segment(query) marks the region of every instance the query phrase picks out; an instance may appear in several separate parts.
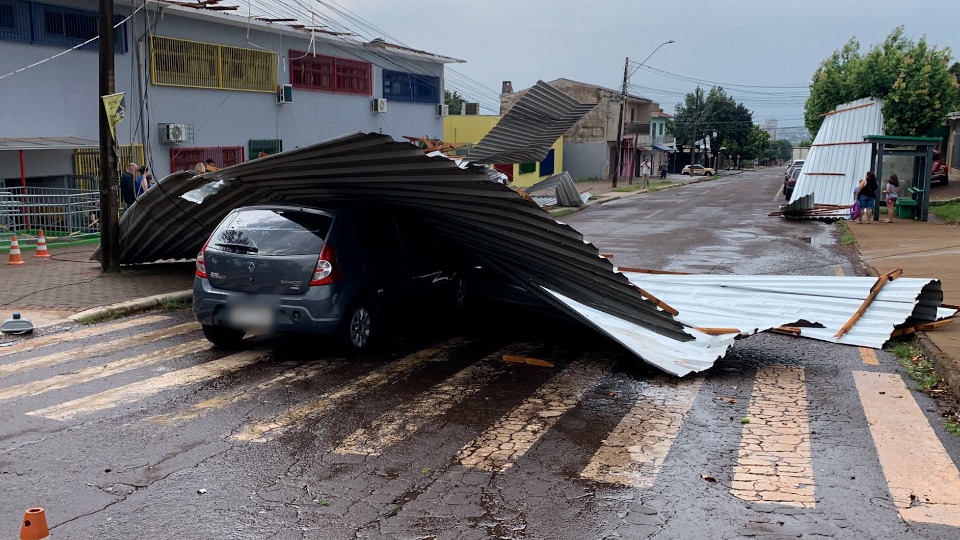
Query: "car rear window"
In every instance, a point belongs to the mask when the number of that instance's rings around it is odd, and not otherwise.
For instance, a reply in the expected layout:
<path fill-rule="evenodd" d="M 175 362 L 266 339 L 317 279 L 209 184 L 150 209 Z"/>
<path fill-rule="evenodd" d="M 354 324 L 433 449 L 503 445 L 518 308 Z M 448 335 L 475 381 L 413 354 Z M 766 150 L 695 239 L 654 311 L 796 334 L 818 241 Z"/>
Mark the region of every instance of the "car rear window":
<path fill-rule="evenodd" d="M 235 253 L 252 253 L 277 256 L 319 254 L 332 222 L 332 218 L 326 215 L 310 212 L 282 209 L 248 209 L 233 213 L 219 225 L 212 236 L 208 247 Z"/>

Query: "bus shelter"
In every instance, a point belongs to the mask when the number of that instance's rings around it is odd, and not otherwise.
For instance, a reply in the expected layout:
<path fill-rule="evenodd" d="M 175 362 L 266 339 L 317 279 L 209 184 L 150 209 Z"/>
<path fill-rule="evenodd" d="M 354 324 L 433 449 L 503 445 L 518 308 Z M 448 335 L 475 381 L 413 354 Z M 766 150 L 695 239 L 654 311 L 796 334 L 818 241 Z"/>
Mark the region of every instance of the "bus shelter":
<path fill-rule="evenodd" d="M 874 215 L 878 215 L 879 205 L 882 195 L 879 191 L 886 178 L 883 168 L 885 156 L 898 156 L 913 157 L 910 184 L 906 184 L 904 177 L 900 179 L 900 197 L 906 207 L 911 199 L 911 206 L 915 207 L 910 217 L 927 222 L 931 183 L 931 167 L 933 160 L 933 151 L 941 143 L 940 139 L 932 137 L 915 137 L 876 135 L 864 136 L 864 141 L 872 145 L 870 170 L 874 171 L 878 180 L 877 204 Z M 894 212 L 895 208 L 887 211 Z"/>

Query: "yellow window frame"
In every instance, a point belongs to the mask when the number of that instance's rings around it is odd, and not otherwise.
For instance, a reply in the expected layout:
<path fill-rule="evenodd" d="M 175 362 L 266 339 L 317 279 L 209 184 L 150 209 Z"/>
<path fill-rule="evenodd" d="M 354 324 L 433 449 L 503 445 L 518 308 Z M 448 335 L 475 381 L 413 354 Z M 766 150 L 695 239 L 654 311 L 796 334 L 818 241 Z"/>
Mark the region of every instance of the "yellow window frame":
<path fill-rule="evenodd" d="M 277 58 L 274 52 L 236 47 L 151 35 L 151 72 L 153 84 L 159 85 L 275 93 L 277 88 Z"/>

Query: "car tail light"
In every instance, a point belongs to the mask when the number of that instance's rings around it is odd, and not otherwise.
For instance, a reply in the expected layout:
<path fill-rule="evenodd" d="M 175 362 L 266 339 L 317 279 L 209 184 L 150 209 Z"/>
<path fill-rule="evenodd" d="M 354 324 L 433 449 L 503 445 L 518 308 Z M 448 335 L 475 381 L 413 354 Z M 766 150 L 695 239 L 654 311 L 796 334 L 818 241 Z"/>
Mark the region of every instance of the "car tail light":
<path fill-rule="evenodd" d="M 327 243 L 325 243 L 321 251 L 310 282 L 308 284 L 312 286 L 319 285 L 326 285 L 334 283 L 341 279 L 341 275 L 336 262 L 336 256 L 334 248 Z"/>
<path fill-rule="evenodd" d="M 210 239 L 207 240 L 198 254 L 196 260 L 196 276 L 200 278 L 207 278 L 207 274 L 205 265 L 205 261 L 204 257 L 205 251 L 209 243 Z"/>

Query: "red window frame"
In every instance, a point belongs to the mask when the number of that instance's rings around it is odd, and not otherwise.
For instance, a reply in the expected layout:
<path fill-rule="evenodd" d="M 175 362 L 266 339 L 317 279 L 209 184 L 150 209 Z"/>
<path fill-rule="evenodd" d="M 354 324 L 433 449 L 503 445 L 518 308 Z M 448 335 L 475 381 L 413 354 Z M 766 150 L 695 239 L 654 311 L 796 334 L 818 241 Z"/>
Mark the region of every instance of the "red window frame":
<path fill-rule="evenodd" d="M 290 81 L 293 86 L 299 88 L 360 95 L 372 95 L 372 64 L 364 61 L 352 60 L 323 55 L 315 55 L 303 51 L 289 50 Z"/>
<path fill-rule="evenodd" d="M 213 159 L 216 166 L 222 168 L 238 164 L 244 161 L 246 149 L 242 146 L 232 146 L 224 147 L 218 146 L 216 147 L 176 147 L 170 149 L 170 169 L 171 173 L 185 170 L 190 171 L 194 170 L 197 163 L 204 162 L 208 159 Z"/>

